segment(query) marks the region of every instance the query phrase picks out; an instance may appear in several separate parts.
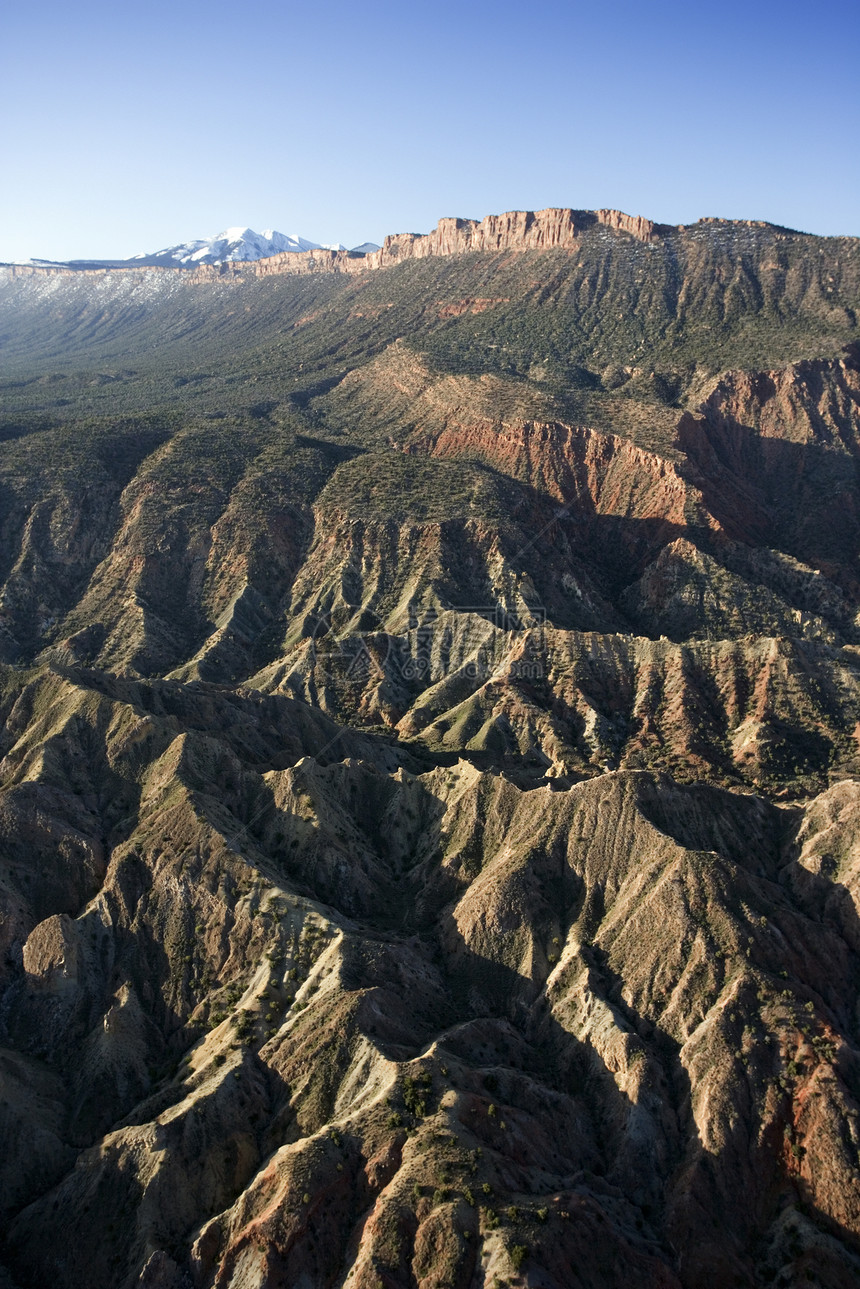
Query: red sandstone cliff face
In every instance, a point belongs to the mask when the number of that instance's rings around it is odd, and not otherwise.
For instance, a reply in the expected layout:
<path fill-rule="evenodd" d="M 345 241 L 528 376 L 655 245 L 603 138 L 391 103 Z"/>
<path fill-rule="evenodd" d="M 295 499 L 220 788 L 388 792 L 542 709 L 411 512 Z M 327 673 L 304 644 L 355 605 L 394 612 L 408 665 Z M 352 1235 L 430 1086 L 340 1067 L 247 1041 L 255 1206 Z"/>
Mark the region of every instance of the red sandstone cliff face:
<path fill-rule="evenodd" d="M 386 237 L 382 249 L 368 257 L 374 267 L 383 267 L 406 258 L 422 258 L 433 255 L 448 255 L 472 251 L 542 250 L 573 247 L 584 230 L 596 222 L 630 234 L 643 241 L 652 241 L 657 235 L 657 227 L 652 221 L 609 209 L 592 212 L 558 208 L 536 211 L 518 211 L 487 217 L 480 221 L 457 218 L 442 218 L 433 232 L 427 235 L 403 234 Z"/>
<path fill-rule="evenodd" d="M 638 447 L 626 439 L 582 426 L 534 423 L 510 424 L 499 427 L 486 422 L 469 425 L 449 425 L 429 448 L 433 457 L 474 457 L 585 513 L 616 515 L 638 520 L 659 519 L 668 526 L 684 526 L 687 507 L 699 501 L 695 491 L 683 478 L 674 463 Z"/>
<path fill-rule="evenodd" d="M 361 258 L 346 252 L 313 251 L 302 253 L 284 253 L 246 266 L 257 276 L 327 272 L 352 273 L 390 267 L 406 260 L 466 253 L 562 249 L 574 249 L 583 232 L 597 223 L 631 235 L 644 242 L 655 241 L 665 229 L 642 217 L 629 215 L 613 210 L 583 211 L 555 208 L 536 212 L 518 211 L 486 217 L 481 221 L 458 218 L 442 218 L 430 234 L 396 234 L 386 236 L 381 250 Z"/>

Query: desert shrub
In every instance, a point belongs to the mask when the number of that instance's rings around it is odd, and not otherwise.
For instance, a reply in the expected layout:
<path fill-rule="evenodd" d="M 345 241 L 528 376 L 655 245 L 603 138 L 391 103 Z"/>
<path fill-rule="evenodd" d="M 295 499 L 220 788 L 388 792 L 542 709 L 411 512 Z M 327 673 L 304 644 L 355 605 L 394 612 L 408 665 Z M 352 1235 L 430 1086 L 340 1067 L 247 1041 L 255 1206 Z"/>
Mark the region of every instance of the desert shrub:
<path fill-rule="evenodd" d="M 516 1244 L 510 1248 L 509 1254 L 512 1266 L 515 1271 L 519 1272 L 528 1254 L 528 1249 L 526 1245 Z"/>

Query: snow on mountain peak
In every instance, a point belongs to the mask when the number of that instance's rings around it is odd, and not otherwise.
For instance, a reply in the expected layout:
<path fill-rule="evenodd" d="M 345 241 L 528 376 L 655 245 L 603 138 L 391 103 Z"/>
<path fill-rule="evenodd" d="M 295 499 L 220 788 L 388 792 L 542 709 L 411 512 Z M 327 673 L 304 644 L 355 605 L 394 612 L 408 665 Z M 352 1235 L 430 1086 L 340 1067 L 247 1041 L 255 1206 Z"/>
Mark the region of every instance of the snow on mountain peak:
<path fill-rule="evenodd" d="M 153 263 L 180 265 L 210 264 L 228 261 L 249 262 L 284 252 L 298 252 L 321 248 L 319 244 L 296 235 L 287 235 L 270 228 L 258 233 L 246 226 L 235 226 L 224 230 L 214 237 L 195 240 L 164 248 L 156 252 L 142 253 L 132 258 Z"/>

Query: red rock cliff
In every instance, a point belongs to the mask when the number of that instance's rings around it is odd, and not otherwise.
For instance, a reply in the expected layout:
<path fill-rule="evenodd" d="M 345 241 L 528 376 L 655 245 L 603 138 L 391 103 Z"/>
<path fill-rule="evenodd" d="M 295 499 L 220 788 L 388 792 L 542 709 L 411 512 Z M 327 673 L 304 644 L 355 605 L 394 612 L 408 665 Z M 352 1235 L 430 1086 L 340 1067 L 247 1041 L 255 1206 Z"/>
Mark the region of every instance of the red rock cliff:
<path fill-rule="evenodd" d="M 430 234 L 405 233 L 386 236 L 381 249 L 366 256 L 322 249 L 303 252 L 284 252 L 255 262 L 200 266 L 194 269 L 153 268 L 149 267 L 71 269 L 66 266 L 11 266 L 6 270 L 13 276 L 33 276 L 62 274 L 126 272 L 140 273 L 181 272 L 193 281 L 210 281 L 218 278 L 239 276 L 302 275 L 321 273 L 354 273 L 388 267 L 406 260 L 471 252 L 542 250 L 575 247 L 582 232 L 598 223 L 629 234 L 644 242 L 655 241 L 667 228 L 640 216 L 630 216 L 615 210 L 582 211 L 565 208 L 552 208 L 540 211 L 515 211 L 486 217 L 480 221 L 453 217 L 441 219 Z"/>
<path fill-rule="evenodd" d="M 283 253 L 248 266 L 258 276 L 284 273 L 333 272 L 359 272 L 392 266 L 405 260 L 474 252 L 541 250 L 574 247 L 583 231 L 597 224 L 602 224 L 650 243 L 662 234 L 663 228 L 640 216 L 630 216 L 615 210 L 581 211 L 565 208 L 552 208 L 540 211 L 517 211 L 488 216 L 481 221 L 458 218 L 443 218 L 429 235 L 406 233 L 387 236 L 380 250 L 364 257 L 351 256 L 348 252 L 313 251 L 302 253 Z"/>

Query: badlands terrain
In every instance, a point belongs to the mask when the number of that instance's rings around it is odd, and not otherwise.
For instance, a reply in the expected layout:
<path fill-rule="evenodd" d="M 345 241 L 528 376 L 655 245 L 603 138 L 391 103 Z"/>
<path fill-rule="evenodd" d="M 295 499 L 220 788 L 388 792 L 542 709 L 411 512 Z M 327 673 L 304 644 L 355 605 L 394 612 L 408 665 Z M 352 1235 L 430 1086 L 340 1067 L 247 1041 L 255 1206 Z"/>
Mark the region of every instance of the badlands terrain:
<path fill-rule="evenodd" d="M 317 249 L 194 268 L 0 267 L 0 1281 L 2 1289 L 799 1289 L 850 1289 L 860 1270 L 860 242 L 720 219 L 677 228 L 615 213 L 559 210 L 442 222 L 430 236 L 397 235 L 371 253 Z"/>

